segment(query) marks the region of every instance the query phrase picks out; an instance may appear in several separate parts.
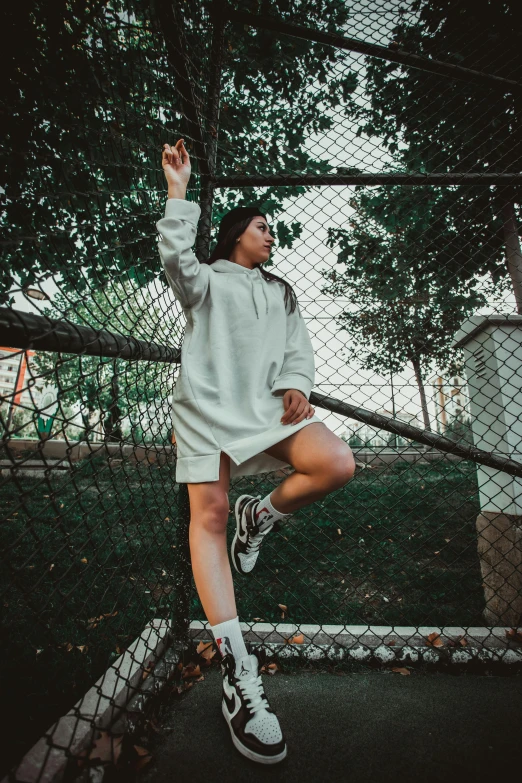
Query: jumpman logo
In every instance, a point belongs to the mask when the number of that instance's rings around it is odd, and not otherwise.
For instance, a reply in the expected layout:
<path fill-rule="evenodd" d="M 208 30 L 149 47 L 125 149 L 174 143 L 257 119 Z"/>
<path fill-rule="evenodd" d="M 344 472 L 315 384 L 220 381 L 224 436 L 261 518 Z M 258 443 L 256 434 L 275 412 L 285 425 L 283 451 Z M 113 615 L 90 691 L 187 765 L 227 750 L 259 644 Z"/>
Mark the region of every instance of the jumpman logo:
<path fill-rule="evenodd" d="M 240 670 L 239 675 L 239 677 L 243 676 L 243 674 L 248 674 L 250 670 L 246 669 L 245 670 L 244 662 L 242 662 L 241 672 Z"/>

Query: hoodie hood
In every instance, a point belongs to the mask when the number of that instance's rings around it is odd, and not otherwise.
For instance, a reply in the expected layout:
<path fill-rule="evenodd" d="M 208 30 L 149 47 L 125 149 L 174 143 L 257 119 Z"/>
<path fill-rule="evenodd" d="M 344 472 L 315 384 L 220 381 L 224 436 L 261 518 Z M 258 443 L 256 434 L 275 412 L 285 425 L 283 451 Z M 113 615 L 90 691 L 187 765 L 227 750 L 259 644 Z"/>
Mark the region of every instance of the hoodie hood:
<path fill-rule="evenodd" d="M 262 290 L 265 304 L 265 313 L 268 314 L 268 301 L 265 289 L 265 285 L 266 281 L 261 272 L 259 266 L 253 269 L 249 269 L 226 259 L 219 259 L 209 265 L 212 270 L 218 273 L 242 274 L 249 280 L 252 299 L 254 304 L 257 318 L 259 319 L 259 315 L 258 300 L 261 305 L 260 294 Z"/>

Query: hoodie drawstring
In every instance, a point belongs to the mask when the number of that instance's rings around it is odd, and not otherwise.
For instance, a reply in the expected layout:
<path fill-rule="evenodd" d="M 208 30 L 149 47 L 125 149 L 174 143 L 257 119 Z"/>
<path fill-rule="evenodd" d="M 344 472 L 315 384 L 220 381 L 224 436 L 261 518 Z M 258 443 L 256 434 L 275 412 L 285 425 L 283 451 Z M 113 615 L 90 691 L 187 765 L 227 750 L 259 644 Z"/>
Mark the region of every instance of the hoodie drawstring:
<path fill-rule="evenodd" d="M 265 300 L 265 313 L 268 314 L 268 301 L 262 277 L 260 272 L 256 269 L 256 275 L 255 279 L 260 280 L 263 293 Z M 259 313 L 255 295 L 254 280 L 254 275 L 249 275 L 250 280 L 251 284 L 251 291 L 257 318 L 259 319 Z"/>

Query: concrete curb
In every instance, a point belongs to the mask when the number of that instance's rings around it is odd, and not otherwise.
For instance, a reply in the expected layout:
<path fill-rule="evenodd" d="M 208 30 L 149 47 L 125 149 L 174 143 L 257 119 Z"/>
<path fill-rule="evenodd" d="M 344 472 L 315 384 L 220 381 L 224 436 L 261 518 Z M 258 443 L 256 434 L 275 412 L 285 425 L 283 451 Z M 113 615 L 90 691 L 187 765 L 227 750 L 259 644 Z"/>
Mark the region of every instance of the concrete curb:
<path fill-rule="evenodd" d="M 377 663 L 442 664 L 497 663 L 522 665 L 522 647 L 516 649 L 506 637 L 507 627 L 488 627 L 430 626 L 413 627 L 403 626 L 365 626 L 319 625 L 280 623 L 275 625 L 268 623 L 245 623 L 240 624 L 245 640 L 255 645 L 260 644 L 280 657 L 313 660 L 350 661 L 361 663 Z M 213 639 L 209 623 L 194 620 L 190 625 L 189 635 L 193 643 L 201 641 L 207 642 Z M 429 643 L 428 636 L 435 633 L 440 636 L 443 645 L 437 648 Z M 296 644 L 286 641 L 299 634 L 304 636 L 304 642 Z M 457 641 L 463 637 L 467 640 L 467 645 L 448 646 L 449 642 Z"/>
<path fill-rule="evenodd" d="M 139 693 L 150 689 L 149 678 L 143 679 L 144 670 L 158 661 L 165 649 L 169 624 L 163 620 L 153 620 L 145 628 L 142 633 L 97 681 L 66 715 L 59 719 L 40 739 L 23 758 L 20 763 L 3 778 L 2 783 L 50 783 L 61 778 L 70 756 L 76 755 L 89 745 L 96 731 L 107 728 L 116 721 L 132 699 Z"/>

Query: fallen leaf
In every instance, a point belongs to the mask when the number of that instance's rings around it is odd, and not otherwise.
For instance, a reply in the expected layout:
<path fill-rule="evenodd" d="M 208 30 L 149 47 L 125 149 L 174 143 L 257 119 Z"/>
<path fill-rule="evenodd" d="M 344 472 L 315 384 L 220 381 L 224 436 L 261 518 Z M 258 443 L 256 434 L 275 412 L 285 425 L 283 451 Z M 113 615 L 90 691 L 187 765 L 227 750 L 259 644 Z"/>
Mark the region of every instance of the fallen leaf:
<path fill-rule="evenodd" d="M 80 562 L 85 563 L 89 562 L 88 561 L 87 558 L 83 557 L 85 558 L 82 558 Z"/>
<path fill-rule="evenodd" d="M 199 677 L 201 674 L 200 666 L 193 663 L 189 663 L 183 670 L 182 674 L 182 678 L 184 679 L 192 677 Z"/>
<path fill-rule="evenodd" d="M 522 634 L 518 629 L 512 628 L 510 629 L 505 632 L 507 637 L 512 641 L 519 642 L 517 643 L 522 643 Z"/>
<path fill-rule="evenodd" d="M 215 655 L 216 651 L 213 647 L 213 642 L 204 643 L 206 642 L 200 642 L 197 647 L 196 651 L 206 662 L 210 663 L 211 659 Z"/>
<path fill-rule="evenodd" d="M 146 764 L 150 762 L 152 758 L 152 754 L 146 749 L 140 746 L 135 745 L 133 746 L 137 753 L 139 758 L 137 760 L 134 765 L 135 769 L 139 769 L 143 768 Z"/>
<path fill-rule="evenodd" d="M 49 572 L 50 571 L 54 568 L 54 565 L 56 564 L 52 563 L 49 568 Z"/>
<path fill-rule="evenodd" d="M 290 643 L 295 644 L 303 644 L 304 642 L 304 636 L 302 633 L 293 637 L 290 641 Z"/>
<path fill-rule="evenodd" d="M 93 760 L 98 760 L 106 763 L 111 762 L 116 763 L 121 753 L 122 745 L 123 735 L 116 736 L 112 736 L 109 732 L 101 731 L 100 736 L 95 742 L 87 756 L 87 749 L 79 754 L 79 759 L 80 766 L 83 766 L 86 759 Z"/>
<path fill-rule="evenodd" d="M 342 532 L 340 528 L 338 528 L 337 531 L 340 536 L 342 533 Z"/>
<path fill-rule="evenodd" d="M 388 646 L 394 646 L 396 644 L 396 640 L 392 639 L 385 643 Z"/>
<path fill-rule="evenodd" d="M 402 675 L 409 675 L 412 673 L 407 668 L 401 667 L 393 667 L 392 670 L 394 672 L 399 673 Z"/>
<path fill-rule="evenodd" d="M 278 604 L 279 608 L 283 610 L 283 611 L 287 611 L 287 607 L 286 605 Z"/>
<path fill-rule="evenodd" d="M 257 621 L 262 622 L 264 621 L 263 618 L 257 617 L 255 617 L 254 616 L 253 621 Z"/>
<path fill-rule="evenodd" d="M 153 669 L 154 668 L 154 664 L 151 664 L 142 671 L 142 680 L 146 679 L 150 673 Z"/>
<path fill-rule="evenodd" d="M 277 673 L 275 672 L 280 670 L 280 669 L 279 665 L 275 662 L 269 664 L 265 664 L 262 666 L 260 671 L 262 672 L 264 671 L 270 675 Z"/>
<path fill-rule="evenodd" d="M 89 630 L 95 628 L 99 622 L 107 617 L 112 617 L 117 615 L 119 611 L 116 611 L 112 613 L 106 613 L 96 617 L 89 618 L 87 622 L 88 622 L 87 629 Z"/>
<path fill-rule="evenodd" d="M 437 632 L 432 632 L 434 633 L 429 634 L 427 638 L 426 637 L 427 646 L 441 647 L 445 645 Z"/>

